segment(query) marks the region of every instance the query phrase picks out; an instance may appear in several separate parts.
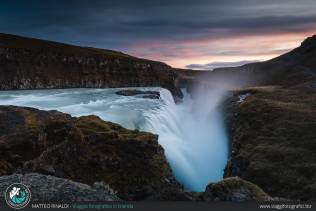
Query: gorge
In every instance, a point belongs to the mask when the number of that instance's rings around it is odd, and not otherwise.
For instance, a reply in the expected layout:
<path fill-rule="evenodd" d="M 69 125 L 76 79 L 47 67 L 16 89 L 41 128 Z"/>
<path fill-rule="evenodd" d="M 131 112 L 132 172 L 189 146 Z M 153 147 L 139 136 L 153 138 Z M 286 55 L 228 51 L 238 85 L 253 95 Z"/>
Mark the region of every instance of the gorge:
<path fill-rule="evenodd" d="M 54 177 L 90 185 L 89 191 L 93 189 L 95 182 L 109 184 L 120 199 L 127 200 L 157 199 L 162 200 L 225 200 L 232 201 L 255 200 L 272 200 L 270 196 L 278 198 L 308 200 L 316 198 L 315 178 L 316 120 L 316 62 L 316 36 L 309 37 L 297 48 L 285 54 L 270 60 L 231 68 L 223 68 L 207 71 L 175 69 L 164 63 L 138 58 L 116 51 L 83 47 L 4 34 L 0 34 L 0 181 L 12 178 L 42 178 L 40 182 L 55 181 Z M 129 89 L 140 90 L 133 95 Z M 123 90 L 123 95 L 116 94 Z"/>
<path fill-rule="evenodd" d="M 72 89 L 44 90 L 6 91 L 0 93 L 0 101 L 2 105 L 11 105 L 32 107 L 44 110 L 57 110 L 77 117 L 91 115 L 97 115 L 106 121 L 110 121 L 121 125 L 126 128 L 133 130 L 147 131 L 159 135 L 158 142 L 164 148 L 166 157 L 176 178 L 187 190 L 198 192 L 204 191 L 206 186 L 211 182 L 216 182 L 222 180 L 228 157 L 228 140 L 222 114 L 220 108 L 220 103 L 225 94 L 218 92 L 201 92 L 192 100 L 191 96 L 184 90 L 185 95 L 182 103 L 175 104 L 171 94 L 168 90 L 161 88 L 138 88 L 138 90 L 149 91 L 156 91 L 160 92 L 160 99 L 151 99 L 145 98 L 141 95 L 129 96 L 122 96 L 115 94 L 118 91 L 127 89 L 117 88 L 111 89 Z"/>

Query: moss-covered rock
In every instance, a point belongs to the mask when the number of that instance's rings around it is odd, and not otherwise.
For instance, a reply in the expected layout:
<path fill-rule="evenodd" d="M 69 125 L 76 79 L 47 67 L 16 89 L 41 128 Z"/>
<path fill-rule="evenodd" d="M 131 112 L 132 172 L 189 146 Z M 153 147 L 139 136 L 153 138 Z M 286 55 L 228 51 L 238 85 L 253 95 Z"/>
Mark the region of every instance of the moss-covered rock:
<path fill-rule="evenodd" d="M 114 123 L 106 122 L 95 116 L 89 116 L 77 118 L 55 111 L 42 111 L 32 108 L 9 106 L 0 106 L 0 175 L 7 175 L 17 172 L 36 172 L 69 179 L 91 185 L 95 182 L 102 181 L 118 192 L 118 196 L 127 200 L 156 199 L 180 200 L 186 198 L 183 193 L 182 187 L 175 181 L 164 155 L 164 150 L 158 143 L 156 135 L 150 133 L 128 130 Z"/>
<path fill-rule="evenodd" d="M 216 200 L 227 201 L 239 201 L 237 202 L 246 201 L 263 201 L 272 200 L 272 198 L 256 185 L 250 182 L 241 179 L 237 177 L 230 177 L 216 183 L 211 183 L 207 186 L 205 191 L 202 195 L 202 199 L 206 201 L 212 201 Z"/>
<path fill-rule="evenodd" d="M 312 81 L 289 87 L 271 87 L 251 88 L 244 91 L 253 93 L 242 102 L 238 104 L 238 111 L 232 125 L 232 151 L 231 158 L 224 174 L 228 177 L 233 176 L 237 176 L 254 183 L 260 186 L 266 192 L 275 197 L 281 197 L 290 199 L 315 200 L 316 196 L 316 158 L 315 154 L 316 148 L 316 91 L 312 86 Z"/>

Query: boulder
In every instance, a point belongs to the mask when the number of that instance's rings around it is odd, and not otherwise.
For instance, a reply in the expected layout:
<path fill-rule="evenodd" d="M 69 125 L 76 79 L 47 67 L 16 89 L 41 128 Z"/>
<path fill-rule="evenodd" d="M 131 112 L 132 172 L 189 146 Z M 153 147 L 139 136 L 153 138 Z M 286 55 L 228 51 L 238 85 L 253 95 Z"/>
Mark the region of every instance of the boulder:
<path fill-rule="evenodd" d="M 29 174 L 14 174 L 7 176 L 0 176 L 0 195 L 3 200 L 4 194 L 7 187 L 14 183 L 21 183 L 21 182 L 29 188 L 31 192 L 32 198 L 31 197 L 32 202 L 56 202 L 60 203 L 67 202 L 65 203 L 76 202 L 93 202 L 97 201 L 99 202 L 116 201 L 120 200 L 115 193 L 109 186 L 102 183 L 96 183 L 91 186 L 66 179 L 40 174 L 34 173 Z"/>
<path fill-rule="evenodd" d="M 235 202 L 250 201 L 265 201 L 272 200 L 272 198 L 259 187 L 252 183 L 244 180 L 237 177 L 230 177 L 216 183 L 211 183 L 207 186 L 205 191 L 202 195 L 202 199 L 205 201 L 231 201 Z"/>

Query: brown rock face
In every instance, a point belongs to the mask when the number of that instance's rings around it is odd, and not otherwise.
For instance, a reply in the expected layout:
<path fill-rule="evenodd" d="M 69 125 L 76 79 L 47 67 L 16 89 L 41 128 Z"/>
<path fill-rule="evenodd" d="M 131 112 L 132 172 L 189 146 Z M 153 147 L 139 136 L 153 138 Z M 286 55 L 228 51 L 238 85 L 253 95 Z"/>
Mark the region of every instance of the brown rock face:
<path fill-rule="evenodd" d="M 176 76 L 171 67 L 163 63 L 159 62 L 136 58 L 123 53 L 109 50 L 81 47 L 46 41 L 15 36 L 4 34 L 0 34 L 0 72 L 1 76 L 0 83 L 0 90 L 19 89 L 67 88 L 91 88 L 124 87 L 159 86 L 169 89 L 174 96 L 181 97 L 182 93 L 175 85 L 174 80 Z"/>
<path fill-rule="evenodd" d="M 126 200 L 157 199 L 185 199 L 182 188 L 175 180 L 165 158 L 163 148 L 158 144 L 156 135 L 144 132 L 127 130 L 116 124 L 103 121 L 95 116 L 89 116 L 77 118 L 55 111 L 43 111 L 31 108 L 10 106 L 0 106 L 0 175 L 7 175 L 17 172 L 25 173 L 34 172 L 56 176 L 91 185 L 95 182 L 102 181 L 118 192 L 119 197 Z"/>
<path fill-rule="evenodd" d="M 246 98 L 244 102 L 239 103 L 237 112 L 232 125 L 232 154 L 225 173 L 226 177 L 237 176 L 254 183 L 259 186 L 273 197 L 280 197 L 297 200 L 315 200 L 316 196 L 316 158 L 315 154 L 316 148 L 316 90 L 313 86 L 313 81 L 289 88 L 279 87 L 261 87 L 249 89 L 245 91 L 253 93 Z"/>

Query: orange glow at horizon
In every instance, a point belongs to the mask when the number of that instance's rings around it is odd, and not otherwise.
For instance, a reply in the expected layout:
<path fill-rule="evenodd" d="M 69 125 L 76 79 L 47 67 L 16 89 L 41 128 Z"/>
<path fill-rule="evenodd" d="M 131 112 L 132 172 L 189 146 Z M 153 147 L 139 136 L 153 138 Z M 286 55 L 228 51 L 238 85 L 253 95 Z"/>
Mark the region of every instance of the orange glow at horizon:
<path fill-rule="evenodd" d="M 308 37 L 316 33 L 316 29 L 315 31 L 311 31 L 287 33 L 281 33 L 265 35 L 252 35 L 227 38 L 217 38 L 215 39 L 209 38 L 193 40 L 187 40 L 179 41 L 174 43 L 170 42 L 157 42 L 137 43 L 131 51 L 132 55 L 138 56 L 149 59 L 161 61 L 177 68 L 184 68 L 190 64 L 207 64 L 213 62 L 233 62 L 245 60 L 257 60 L 264 61 L 276 57 L 293 49 L 299 46 L 302 41 Z"/>

